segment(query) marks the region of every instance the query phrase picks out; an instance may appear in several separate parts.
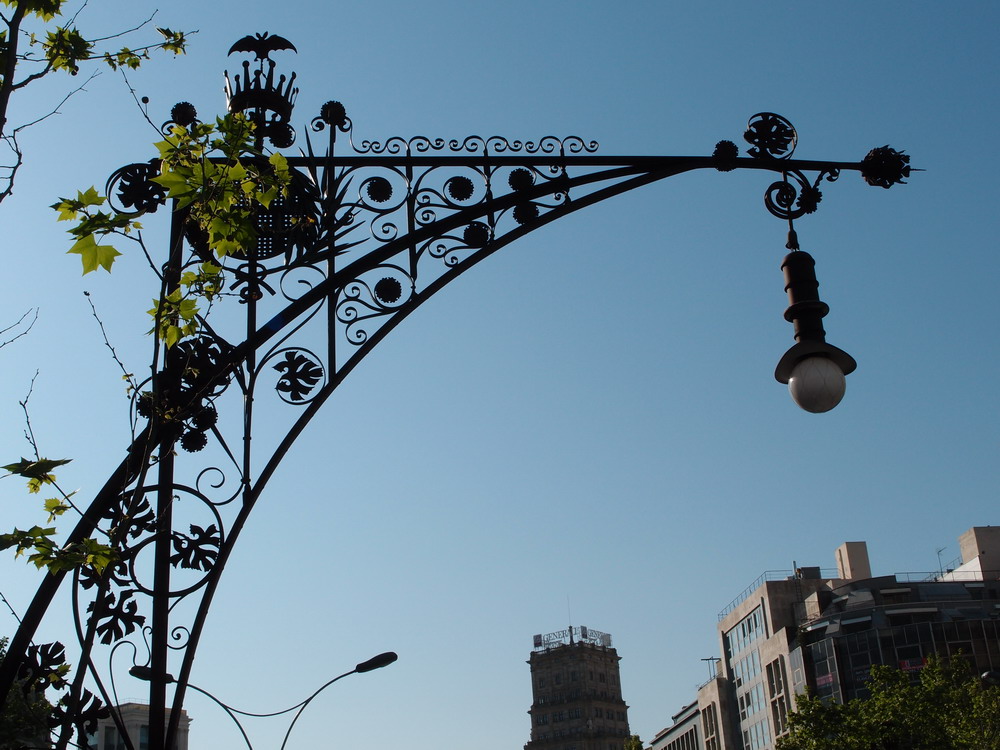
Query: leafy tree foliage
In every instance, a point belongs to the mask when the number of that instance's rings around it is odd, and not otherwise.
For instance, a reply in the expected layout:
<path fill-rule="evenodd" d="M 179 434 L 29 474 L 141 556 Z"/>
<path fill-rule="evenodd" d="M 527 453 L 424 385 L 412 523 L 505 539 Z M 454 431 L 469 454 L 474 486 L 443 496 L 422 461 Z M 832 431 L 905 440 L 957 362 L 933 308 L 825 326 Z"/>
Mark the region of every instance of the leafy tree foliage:
<path fill-rule="evenodd" d="M 0 750 L 13 750 L 22 748 L 43 747 L 49 735 L 50 721 L 53 715 L 53 706 L 42 696 L 26 694 L 20 689 L 12 690 L 0 711 Z M 0 638 L 0 663 L 5 655 L 6 638 Z"/>
<path fill-rule="evenodd" d="M 88 0 L 0 0 L 0 137 L 5 149 L 0 157 L 0 203 L 11 195 L 25 157 L 18 139 L 25 130 L 58 113 L 60 105 L 83 88 L 66 86 L 68 92 L 41 115 L 23 115 L 15 104 L 23 89 L 51 75 L 75 75 L 89 67 L 97 74 L 98 68 L 136 69 L 157 50 L 177 55 L 184 52 L 188 34 L 151 25 L 152 15 L 134 27 L 97 36 L 83 33 L 76 24 L 83 18 Z M 61 644 L 32 645 L 34 665 L 0 700 L 0 750 L 24 747 L 50 747 L 49 727 L 63 726 L 59 747 L 65 747 L 75 731 L 80 741 L 102 712 L 101 703 L 75 680 L 72 690 L 65 678 L 69 670 Z M 35 455 L 2 465 L 6 475 L 26 479 L 29 494 L 42 496 L 46 522 L 29 528 L 0 533 L 0 550 L 10 549 L 55 576 L 84 567 L 99 578 L 116 557 L 113 538 L 86 538 L 72 544 L 58 542 L 55 520 L 67 512 L 82 513 L 73 500 L 74 493 L 61 490 L 53 470 L 69 462 L 64 459 L 49 459 L 39 454 L 31 429 L 25 400 L 21 403 L 27 422 L 25 432 Z M 83 243 L 70 250 L 83 257 L 85 271 L 100 266 L 109 270 L 117 251 L 98 248 L 94 238 L 102 236 L 101 230 L 125 234 L 139 227 L 108 213 L 94 221 L 92 230 L 79 233 Z M 16 323 L 0 330 L 0 348 L 27 333 L 33 321 L 31 310 Z M 79 195 L 79 208 L 62 207 L 61 211 L 86 211 L 104 202 L 92 189 Z M 155 29 L 138 47 L 118 46 L 119 42 Z M 67 692 L 53 705 L 43 698 L 47 688 Z M 7 640 L 0 640 L 0 664 L 4 659 Z M 176 320 L 168 315 L 171 326 Z"/>
<path fill-rule="evenodd" d="M 885 666 L 874 666 L 868 686 L 871 697 L 854 699 L 844 704 L 826 702 L 814 696 L 799 696 L 797 709 L 789 718 L 789 734 L 778 739 L 777 750 L 1000 750 L 1000 688 L 984 684 L 963 659 L 957 658 L 946 664 L 932 657 L 918 675 Z"/>
<path fill-rule="evenodd" d="M 66 0 L 0 0 L 0 17 L 6 27 L 0 31 L 0 141 L 10 150 L 6 164 L 0 156 L 0 203 L 13 192 L 15 177 L 25 158 L 17 139 L 21 131 L 51 116 L 73 91 L 42 117 L 13 125 L 9 119 L 15 95 L 30 84 L 59 71 L 74 76 L 87 64 L 105 65 L 112 69 L 137 69 L 155 51 L 183 54 L 188 34 L 156 26 L 157 39 L 136 47 L 111 47 L 107 44 L 150 26 L 151 17 L 133 28 L 96 38 L 84 35 L 75 25 L 88 2 L 72 5 Z M 18 556 L 26 554 L 29 561 L 54 573 L 89 566 L 99 573 L 115 558 L 110 545 L 89 538 L 67 548 L 55 541 L 55 519 L 68 511 L 77 509 L 71 496 L 59 487 L 52 469 L 69 462 L 63 459 L 49 459 L 38 454 L 29 424 L 28 438 L 36 452 L 34 458 L 24 458 L 1 467 L 8 475 L 26 478 L 29 492 L 35 494 L 52 487 L 54 497 L 44 498 L 45 524 L 0 534 L 0 550 L 13 548 Z M 126 235 L 141 226 L 121 216 L 95 210 L 106 200 L 92 188 L 58 204 L 61 219 L 81 219 L 81 223 L 74 231 L 76 242 L 69 252 L 81 255 L 85 273 L 102 266 L 109 271 L 118 252 L 113 246 L 98 241 L 110 233 Z M 186 332 L 194 333 L 194 304 L 177 298 L 164 300 L 164 308 L 182 313 Z M 167 340 L 180 338 L 181 327 L 172 315 L 156 316 L 158 325 L 163 318 Z M 3 330 L 0 335 L 18 327 L 28 314 L 15 324 Z M 27 332 L 24 328 L 0 347 Z M 26 402 L 21 403 L 27 417 Z"/>
<path fill-rule="evenodd" d="M 623 750 L 643 750 L 643 743 L 638 735 L 630 735 L 625 741 Z"/>
<path fill-rule="evenodd" d="M 177 54 L 185 52 L 187 33 L 154 26 L 158 36 L 135 47 L 109 47 L 108 44 L 139 31 L 150 24 L 151 18 L 131 29 L 116 32 L 98 38 L 84 35 L 77 27 L 76 23 L 87 2 L 72 7 L 66 0 L 0 0 L 0 15 L 5 27 L 0 32 L 0 140 L 9 152 L 0 163 L 0 202 L 13 192 L 15 177 L 25 158 L 18 141 L 19 135 L 26 129 L 56 113 L 60 105 L 83 87 L 70 91 L 45 114 L 14 123 L 9 119 L 15 95 L 31 84 L 53 73 L 64 73 L 74 76 L 89 64 L 102 64 L 114 69 L 136 69 L 156 50 Z"/>
<path fill-rule="evenodd" d="M 152 178 L 184 223 L 190 246 L 189 254 L 165 271 L 152 262 L 135 217 L 107 209 L 107 198 L 92 187 L 54 204 L 59 220 L 70 222 L 74 243 L 69 252 L 81 256 L 84 274 L 102 268 L 109 272 L 122 254 L 112 243 L 138 243 L 154 277 L 151 331 L 158 345 L 151 369 L 160 375 L 159 361 L 180 342 L 198 335 L 226 283 L 223 259 L 248 253 L 256 241 L 256 218 L 277 196 L 286 194 L 291 177 L 286 159 L 278 153 L 266 154 L 258 146 L 253 123 L 241 114 L 231 114 L 207 125 L 192 119 L 185 126 L 176 125 L 156 147 L 158 175 Z M 126 523 L 95 531 L 99 539 L 85 538 L 71 544 L 57 542 L 54 520 L 68 511 L 82 515 L 71 494 L 60 490 L 54 471 L 68 461 L 41 457 L 31 435 L 29 422 L 28 436 L 36 455 L 2 466 L 9 474 L 26 480 L 29 493 L 53 492 L 55 496 L 44 500 L 47 524 L 0 535 L 0 550 L 11 549 L 57 577 L 84 568 L 99 586 L 106 585 L 106 569 L 121 559 L 120 543 L 129 528 Z M 157 463 L 156 448 L 172 444 L 170 437 L 191 415 L 191 406 L 178 391 L 162 387 L 156 376 L 137 400 L 137 413 L 150 421 L 143 432 L 145 444 L 140 475 Z M 103 709 L 101 702 L 83 687 L 81 667 L 71 684 L 61 676 L 69 673 L 59 645 L 56 658 L 49 660 L 59 680 L 50 686 L 67 691 L 56 702 L 61 749 L 73 734 L 83 737 Z M 195 364 L 182 357 L 174 357 L 173 374 L 196 376 Z M 97 637 L 107 633 L 92 620 L 81 646 L 86 654 Z M 193 567 L 205 568 L 209 561 L 180 549 L 178 555 Z M 213 530 L 192 526 L 192 534 L 211 535 Z M 129 388 L 139 388 L 128 374 Z"/>

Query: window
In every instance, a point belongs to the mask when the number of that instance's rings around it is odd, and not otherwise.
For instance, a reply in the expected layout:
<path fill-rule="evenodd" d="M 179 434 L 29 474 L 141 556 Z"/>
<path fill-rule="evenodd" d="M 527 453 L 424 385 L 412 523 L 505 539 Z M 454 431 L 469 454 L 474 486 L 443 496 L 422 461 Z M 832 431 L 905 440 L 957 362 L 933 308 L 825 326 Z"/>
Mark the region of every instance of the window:
<path fill-rule="evenodd" d="M 751 687 L 744 693 L 738 696 L 738 703 L 740 718 L 742 722 L 754 714 L 759 712 L 764 706 L 764 702 L 763 687 L 762 683 L 757 683 Z"/>
<path fill-rule="evenodd" d="M 731 658 L 744 651 L 759 638 L 764 637 L 764 616 L 762 607 L 758 606 L 726 633 L 725 639 L 727 656 Z"/>
<path fill-rule="evenodd" d="M 747 729 L 743 730 L 742 734 L 744 750 L 760 750 L 768 745 L 770 741 L 770 735 L 767 718 L 754 724 Z"/>
<path fill-rule="evenodd" d="M 702 713 L 702 722 L 705 739 L 705 750 L 722 750 L 721 739 L 718 734 L 718 718 L 716 704 L 711 702 Z"/>
<path fill-rule="evenodd" d="M 767 674 L 772 721 L 776 735 L 782 734 L 786 729 L 789 703 L 785 685 L 787 681 L 784 655 L 768 664 L 766 670 Z"/>
<path fill-rule="evenodd" d="M 104 741 L 103 750 L 125 750 L 125 746 L 124 739 L 120 736 L 116 727 L 112 725 L 104 727 Z"/>

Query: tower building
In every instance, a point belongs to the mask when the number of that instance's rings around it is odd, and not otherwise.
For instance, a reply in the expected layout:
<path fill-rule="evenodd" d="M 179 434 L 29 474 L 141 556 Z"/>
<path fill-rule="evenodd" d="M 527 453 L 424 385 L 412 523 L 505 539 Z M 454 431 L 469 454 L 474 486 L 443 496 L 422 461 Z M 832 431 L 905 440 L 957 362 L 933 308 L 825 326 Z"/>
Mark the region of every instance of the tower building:
<path fill-rule="evenodd" d="M 531 717 L 531 734 L 524 750 L 621 750 L 629 733 L 627 706 L 622 698 L 619 667 L 620 658 L 611 644 L 611 635 L 583 627 L 571 627 L 566 630 L 534 636 L 534 645 L 528 662 L 531 671 L 533 702 L 529 713 Z"/>

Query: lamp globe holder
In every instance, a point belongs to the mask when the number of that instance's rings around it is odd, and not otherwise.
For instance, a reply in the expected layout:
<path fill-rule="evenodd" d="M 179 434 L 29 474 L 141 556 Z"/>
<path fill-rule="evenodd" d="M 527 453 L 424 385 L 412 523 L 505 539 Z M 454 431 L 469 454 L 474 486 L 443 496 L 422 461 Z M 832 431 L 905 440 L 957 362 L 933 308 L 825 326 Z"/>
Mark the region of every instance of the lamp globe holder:
<path fill-rule="evenodd" d="M 829 306 L 819 299 L 814 258 L 804 251 L 795 250 L 783 258 L 782 266 L 789 303 L 783 317 L 794 325 L 796 343 L 779 359 L 774 375 L 778 382 L 788 385 L 793 400 L 804 410 L 813 413 L 827 412 L 839 404 L 844 395 L 846 387 L 845 376 L 856 370 L 857 364 L 853 357 L 844 351 L 826 342 L 822 319 L 829 311 Z"/>

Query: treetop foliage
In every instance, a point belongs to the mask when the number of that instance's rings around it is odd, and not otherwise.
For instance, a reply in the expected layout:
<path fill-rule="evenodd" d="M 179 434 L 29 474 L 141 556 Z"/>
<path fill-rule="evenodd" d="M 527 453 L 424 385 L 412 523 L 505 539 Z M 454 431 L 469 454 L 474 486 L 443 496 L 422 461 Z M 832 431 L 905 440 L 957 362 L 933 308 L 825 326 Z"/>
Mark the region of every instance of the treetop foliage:
<path fill-rule="evenodd" d="M 16 92 L 53 73 L 78 74 L 84 66 L 104 64 L 112 70 L 139 68 L 156 50 L 177 55 L 184 54 L 189 33 L 151 25 L 153 15 L 129 29 L 116 30 L 98 37 L 85 34 L 76 24 L 87 5 L 87 0 L 71 3 L 66 0 L 0 0 L 0 18 L 5 26 L 0 32 L 0 140 L 7 148 L 6 157 L 0 157 L 0 203 L 13 192 L 15 178 L 24 161 L 25 156 L 18 141 L 20 133 L 57 113 L 61 105 L 84 86 L 71 90 L 46 113 L 11 125 L 9 108 Z M 148 27 L 155 29 L 155 36 L 144 40 L 137 46 L 114 46 L 113 42 L 139 34 Z"/>
<path fill-rule="evenodd" d="M 918 675 L 883 665 L 873 666 L 868 686 L 870 697 L 853 699 L 844 704 L 824 701 L 814 696 L 799 696 L 796 711 L 789 716 L 789 734 L 778 739 L 777 750 L 1000 750 L 1000 687 L 985 685 L 978 675 L 973 674 L 967 661 L 957 656 L 947 663 L 932 656 Z"/>

